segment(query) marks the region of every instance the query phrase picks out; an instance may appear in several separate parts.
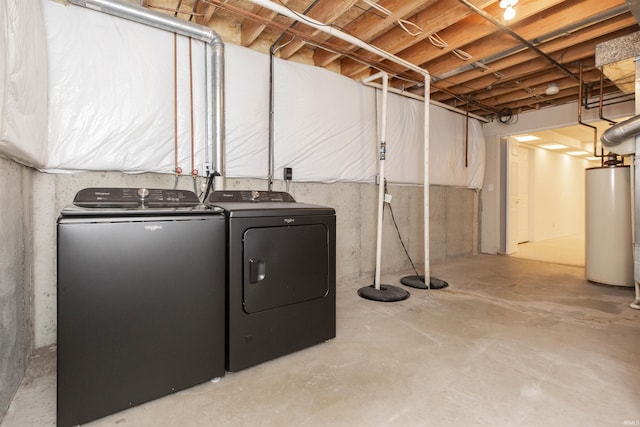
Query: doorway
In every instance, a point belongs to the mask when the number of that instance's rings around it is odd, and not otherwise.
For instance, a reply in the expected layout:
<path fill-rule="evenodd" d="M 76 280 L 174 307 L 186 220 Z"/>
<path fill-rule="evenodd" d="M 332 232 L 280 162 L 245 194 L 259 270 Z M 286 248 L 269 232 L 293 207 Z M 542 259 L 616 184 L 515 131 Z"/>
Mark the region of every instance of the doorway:
<path fill-rule="evenodd" d="M 505 254 L 516 257 L 577 266 L 584 266 L 584 183 L 585 170 L 593 164 L 583 158 L 578 158 L 566 153 L 522 143 L 511 137 L 505 140 L 507 148 L 504 152 L 506 156 L 506 199 Z"/>
<path fill-rule="evenodd" d="M 508 146 L 508 158 L 507 202 L 509 213 L 507 217 L 507 237 L 506 254 L 512 254 L 517 252 L 519 244 L 531 241 L 531 204 L 530 199 L 531 173 L 533 156 L 530 154 L 531 148 L 523 146 L 517 141 L 510 138 L 505 142 Z"/>

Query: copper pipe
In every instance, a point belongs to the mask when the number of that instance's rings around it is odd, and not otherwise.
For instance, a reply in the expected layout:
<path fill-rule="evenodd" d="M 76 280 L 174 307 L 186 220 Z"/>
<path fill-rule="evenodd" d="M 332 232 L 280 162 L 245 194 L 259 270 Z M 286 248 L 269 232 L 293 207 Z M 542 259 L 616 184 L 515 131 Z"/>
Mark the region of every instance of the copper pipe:
<path fill-rule="evenodd" d="M 604 151 L 602 148 L 602 152 L 599 156 L 597 153 L 597 134 L 598 130 L 597 127 L 588 124 L 582 121 L 583 82 L 583 65 L 584 64 L 580 63 L 579 68 L 579 82 L 578 105 L 578 122 L 579 124 L 593 129 L 594 132 L 593 137 L 594 153 L 594 157 L 601 157 L 601 166 L 605 165 L 604 164 Z"/>
<path fill-rule="evenodd" d="M 600 86 L 599 107 L 599 118 L 608 122 L 611 124 L 615 124 L 618 123 L 614 121 L 604 117 L 603 114 L 603 108 L 604 86 L 604 75 L 601 70 L 600 75 Z"/>

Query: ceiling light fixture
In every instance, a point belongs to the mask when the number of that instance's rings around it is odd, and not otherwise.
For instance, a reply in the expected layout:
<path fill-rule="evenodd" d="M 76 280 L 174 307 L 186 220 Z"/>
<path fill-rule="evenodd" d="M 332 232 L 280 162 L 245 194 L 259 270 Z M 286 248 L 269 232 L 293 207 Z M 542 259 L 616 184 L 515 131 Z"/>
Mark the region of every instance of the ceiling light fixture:
<path fill-rule="evenodd" d="M 514 140 L 515 139 L 520 142 L 530 142 L 533 141 L 542 139 L 538 137 L 533 135 L 523 135 L 521 136 L 514 136 Z"/>
<path fill-rule="evenodd" d="M 558 84 L 556 83 L 549 83 L 548 87 L 546 88 L 545 93 L 547 95 L 554 95 L 558 93 L 560 89 Z"/>
<path fill-rule="evenodd" d="M 549 150 L 556 150 L 561 149 L 568 148 L 566 145 L 557 143 L 550 143 L 548 144 L 542 144 L 538 146 Z"/>
<path fill-rule="evenodd" d="M 586 151 L 582 150 L 579 150 L 575 151 L 570 151 L 565 154 L 568 154 L 574 156 L 582 156 L 589 155 L 590 153 Z"/>
<path fill-rule="evenodd" d="M 504 9 L 505 9 L 504 15 L 503 16 L 506 21 L 508 21 L 514 18 L 516 14 L 514 7 L 518 2 L 518 0 L 501 0 L 499 6 Z"/>

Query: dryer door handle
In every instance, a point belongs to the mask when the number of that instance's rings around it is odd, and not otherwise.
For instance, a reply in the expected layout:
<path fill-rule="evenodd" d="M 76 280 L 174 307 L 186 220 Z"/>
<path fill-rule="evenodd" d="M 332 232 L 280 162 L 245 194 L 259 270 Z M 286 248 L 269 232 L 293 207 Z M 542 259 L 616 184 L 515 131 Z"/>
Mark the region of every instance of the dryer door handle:
<path fill-rule="evenodd" d="M 249 259 L 249 273 L 250 283 L 257 283 L 265 279 L 266 273 L 266 268 L 264 260 L 258 259 Z"/>

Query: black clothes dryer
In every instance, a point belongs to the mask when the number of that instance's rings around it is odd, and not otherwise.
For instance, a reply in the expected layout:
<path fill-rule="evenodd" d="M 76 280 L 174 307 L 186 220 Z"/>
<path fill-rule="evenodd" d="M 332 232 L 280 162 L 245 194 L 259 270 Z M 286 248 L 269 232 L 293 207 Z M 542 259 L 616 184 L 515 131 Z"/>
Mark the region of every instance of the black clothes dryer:
<path fill-rule="evenodd" d="M 64 427 L 84 423 L 130 407 L 224 375 L 225 369 L 225 221 L 221 211 L 202 206 L 193 192 L 178 190 L 110 188 L 90 188 L 78 192 L 72 206 L 63 210 L 58 221 L 58 254 L 57 425 Z"/>
<path fill-rule="evenodd" d="M 279 192 L 234 191 L 216 191 L 211 194 L 208 204 L 224 209 L 227 227 L 227 370 L 233 372 L 309 347 L 335 337 L 336 330 L 335 267 L 335 210 L 328 207 L 295 202 L 291 194 Z"/>

